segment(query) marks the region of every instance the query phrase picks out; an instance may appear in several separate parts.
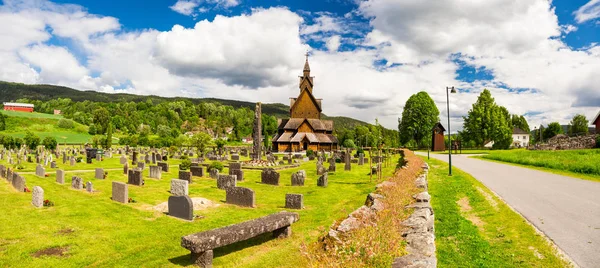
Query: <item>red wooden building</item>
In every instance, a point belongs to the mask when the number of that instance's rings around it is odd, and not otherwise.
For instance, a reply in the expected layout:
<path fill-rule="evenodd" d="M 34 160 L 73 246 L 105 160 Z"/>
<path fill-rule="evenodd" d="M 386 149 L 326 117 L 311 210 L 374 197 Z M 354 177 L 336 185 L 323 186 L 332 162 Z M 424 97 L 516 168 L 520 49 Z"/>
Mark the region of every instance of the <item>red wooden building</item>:
<path fill-rule="evenodd" d="M 434 126 L 432 130 L 432 138 L 431 151 L 445 151 L 445 144 L 444 135 L 445 129 L 442 124 L 439 122 L 434 125 Z"/>
<path fill-rule="evenodd" d="M 600 134 L 600 111 L 599 111 L 595 118 L 592 122 L 593 125 L 595 125 L 595 130 L 596 134 Z"/>
<path fill-rule="evenodd" d="M 34 106 L 33 104 L 21 103 L 3 103 L 4 107 L 4 110 L 9 111 L 14 111 L 29 112 L 33 112 L 34 110 Z"/>

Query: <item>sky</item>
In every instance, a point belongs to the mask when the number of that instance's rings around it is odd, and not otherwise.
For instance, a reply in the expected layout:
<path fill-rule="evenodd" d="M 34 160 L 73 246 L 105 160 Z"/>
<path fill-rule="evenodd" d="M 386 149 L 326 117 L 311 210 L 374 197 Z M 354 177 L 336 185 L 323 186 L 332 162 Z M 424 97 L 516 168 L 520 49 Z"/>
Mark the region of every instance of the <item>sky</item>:
<path fill-rule="evenodd" d="M 483 88 L 489 89 L 498 104 L 505 106 L 511 113 L 525 116 L 531 127 L 556 121 L 566 125 L 575 114 L 582 113 L 591 121 L 600 110 L 600 0 L 447 0 L 433 1 L 411 0 L 306 0 L 300 1 L 268 0 L 229 0 L 91 1 L 4 0 L 0 6 L 0 80 L 32 84 L 51 84 L 67 86 L 80 90 L 167 96 L 208 97 L 268 103 L 289 103 L 289 98 L 299 95 L 298 84 L 307 51 L 315 84 L 313 95 L 323 99 L 323 113 L 332 116 L 346 116 L 373 123 L 377 120 L 386 127 L 395 129 L 406 100 L 419 91 L 427 91 L 437 104 L 443 124 L 447 124 L 446 87 L 453 86 L 459 91 L 449 97 L 452 132 L 462 129 L 462 121 Z"/>

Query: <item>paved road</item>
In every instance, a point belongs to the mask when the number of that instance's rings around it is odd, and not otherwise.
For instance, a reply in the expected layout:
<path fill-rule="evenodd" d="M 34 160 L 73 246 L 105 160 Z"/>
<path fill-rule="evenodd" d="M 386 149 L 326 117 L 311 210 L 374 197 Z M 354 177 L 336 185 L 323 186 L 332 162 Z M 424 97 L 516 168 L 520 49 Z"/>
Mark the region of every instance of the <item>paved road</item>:
<path fill-rule="evenodd" d="M 600 267 L 600 182 L 593 182 L 531 169 L 476 159 L 463 155 L 452 155 L 452 165 L 470 174 L 504 199 L 509 204 L 543 232 L 577 264 L 581 267 Z M 448 162 L 448 155 L 431 154 L 431 157 Z M 423 155 L 427 153 L 417 153 Z"/>

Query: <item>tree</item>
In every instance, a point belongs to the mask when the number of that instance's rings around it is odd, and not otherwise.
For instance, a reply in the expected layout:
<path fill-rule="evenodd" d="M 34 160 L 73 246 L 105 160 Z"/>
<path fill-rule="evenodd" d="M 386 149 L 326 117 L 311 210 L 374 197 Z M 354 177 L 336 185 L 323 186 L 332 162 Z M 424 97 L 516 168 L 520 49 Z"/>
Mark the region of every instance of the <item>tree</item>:
<path fill-rule="evenodd" d="M 511 117 L 512 127 L 515 127 L 527 132 L 530 132 L 530 129 L 528 124 L 525 118 L 521 114 L 521 116 L 514 114 Z"/>
<path fill-rule="evenodd" d="M 544 129 L 543 134 L 543 139 L 546 140 L 547 140 L 559 134 L 562 134 L 562 129 L 561 125 L 557 122 L 552 122 Z"/>
<path fill-rule="evenodd" d="M 10 149 L 15 148 L 15 142 L 13 137 L 11 136 L 4 136 L 3 140 L 2 141 L 2 145 L 5 147 L 3 148 Z"/>
<path fill-rule="evenodd" d="M 22 145 L 24 145 L 24 143 L 23 139 L 16 137 L 18 138 L 14 138 L 13 148 L 21 148 Z"/>
<path fill-rule="evenodd" d="M 97 132 L 95 124 L 90 124 L 88 128 L 88 133 L 91 135 L 96 135 Z"/>
<path fill-rule="evenodd" d="M 476 102 L 472 105 L 472 109 L 468 113 L 467 117 L 463 117 L 464 120 L 463 127 L 465 135 L 465 139 L 474 141 L 477 147 L 481 147 L 485 144 L 493 140 L 493 131 L 492 127 L 493 121 L 493 112 L 496 105 L 494 100 L 491 95 L 491 92 L 485 89 L 479 96 Z"/>
<path fill-rule="evenodd" d="M 580 114 L 578 114 L 574 116 L 570 122 L 568 130 L 569 134 L 569 135 L 578 134 L 587 134 L 589 129 L 588 128 L 589 122 L 584 115 Z"/>
<path fill-rule="evenodd" d="M 165 125 L 158 125 L 157 129 L 156 134 L 161 137 L 166 137 L 171 136 L 171 128 Z"/>
<path fill-rule="evenodd" d="M 5 116 L 1 113 L 0 114 L 0 131 L 2 131 L 6 130 Z"/>
<path fill-rule="evenodd" d="M 111 123 L 109 121 L 106 135 L 106 136 L 102 145 L 103 148 L 106 149 L 110 149 L 112 146 L 112 138 L 113 128 Z"/>
<path fill-rule="evenodd" d="M 197 148 L 198 151 L 200 155 L 203 155 L 207 147 L 212 143 L 212 139 L 210 135 L 204 132 L 200 132 L 195 134 L 194 134 L 191 139 L 192 146 Z"/>
<path fill-rule="evenodd" d="M 51 137 L 49 136 L 45 138 L 44 138 L 42 142 L 42 143 L 45 147 L 47 149 L 54 151 L 57 147 L 57 141 L 55 137 Z"/>
<path fill-rule="evenodd" d="M 510 114 L 506 108 L 502 106 L 496 106 L 493 110 L 492 119 L 493 121 L 492 138 L 494 142 L 493 149 L 508 149 L 511 145 L 513 140 L 512 137 L 512 124 Z"/>
<path fill-rule="evenodd" d="M 343 145 L 345 148 L 349 148 L 354 149 L 356 147 L 353 140 L 351 139 L 346 139 L 343 144 Z"/>
<path fill-rule="evenodd" d="M 102 107 L 101 107 L 93 111 L 93 121 L 96 127 L 96 133 L 99 134 L 103 134 L 107 131 L 110 120 L 110 114 L 106 108 Z"/>
<path fill-rule="evenodd" d="M 430 96 L 426 92 L 422 91 L 411 96 L 406 102 L 403 110 L 402 117 L 398 127 L 400 135 L 400 143 L 405 144 L 413 139 L 421 147 L 425 141 L 428 142 L 431 140 L 431 132 L 433 127 L 439 120 L 439 111 Z"/>
<path fill-rule="evenodd" d="M 25 136 L 24 138 L 25 144 L 29 149 L 33 150 L 37 148 L 37 147 L 40 143 L 40 138 L 32 132 L 31 131 L 27 131 Z"/>
<path fill-rule="evenodd" d="M 224 139 L 217 139 L 215 142 L 215 144 L 220 154 L 221 152 L 222 154 L 222 151 L 226 143 L 226 140 Z"/>

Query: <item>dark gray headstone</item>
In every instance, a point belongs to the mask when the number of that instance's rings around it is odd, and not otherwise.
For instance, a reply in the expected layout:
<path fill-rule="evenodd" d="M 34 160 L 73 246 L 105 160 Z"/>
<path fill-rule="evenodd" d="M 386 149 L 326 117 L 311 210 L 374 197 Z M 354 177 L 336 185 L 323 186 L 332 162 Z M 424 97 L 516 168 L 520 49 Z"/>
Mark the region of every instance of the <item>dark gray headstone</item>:
<path fill-rule="evenodd" d="M 237 181 L 243 181 L 244 179 L 244 171 L 240 169 L 236 169 L 238 170 L 230 170 L 230 175 L 235 175 L 237 179 Z"/>
<path fill-rule="evenodd" d="M 123 174 L 126 174 L 127 176 L 129 169 L 129 164 L 126 162 L 123 166 Z"/>
<path fill-rule="evenodd" d="M 144 182 L 142 176 L 142 171 L 138 169 L 130 169 L 128 172 L 128 184 L 130 184 L 138 186 L 143 186 Z"/>
<path fill-rule="evenodd" d="M 127 204 L 128 202 L 128 185 L 122 182 L 117 182 L 113 181 L 112 184 L 112 200 L 115 201 Z"/>
<path fill-rule="evenodd" d="M 191 172 L 183 170 L 180 170 L 179 173 L 179 180 L 184 180 L 189 182 L 187 183 L 191 183 L 192 182 L 191 179 L 192 175 Z"/>
<path fill-rule="evenodd" d="M 217 188 L 225 190 L 236 186 L 236 180 L 237 180 L 235 175 L 218 175 L 217 182 Z"/>
<path fill-rule="evenodd" d="M 26 181 L 24 177 L 15 172 L 12 177 L 12 184 L 15 189 L 19 192 L 24 192 Z"/>
<path fill-rule="evenodd" d="M 226 203 L 233 204 L 246 207 L 255 207 L 255 194 L 253 190 L 247 188 L 241 187 L 233 187 L 226 190 Z"/>
<path fill-rule="evenodd" d="M 327 187 L 328 183 L 328 178 L 327 180 L 328 174 L 329 173 L 324 173 L 324 174 L 320 176 L 317 182 L 317 185 L 323 187 Z"/>
<path fill-rule="evenodd" d="M 219 174 L 219 171 L 218 170 L 213 168 L 214 169 L 210 169 L 209 172 L 209 174 L 212 179 L 217 179 Z"/>
<path fill-rule="evenodd" d="M 169 172 L 169 167 L 168 163 L 164 162 L 157 162 L 157 165 L 161 167 L 163 172 Z"/>
<path fill-rule="evenodd" d="M 293 173 L 291 179 L 291 185 L 294 186 L 304 186 L 305 180 L 305 172 L 299 171 L 300 172 Z"/>
<path fill-rule="evenodd" d="M 231 156 L 231 160 L 234 161 L 238 161 L 240 160 L 240 156 L 236 154 L 232 154 Z"/>
<path fill-rule="evenodd" d="M 230 172 L 232 170 L 237 170 L 241 169 L 241 163 L 237 162 L 231 162 L 233 163 L 229 163 L 229 168 Z M 230 173 L 230 175 L 234 175 L 232 174 Z"/>
<path fill-rule="evenodd" d="M 273 169 L 269 168 L 265 169 L 264 169 L 261 174 L 261 182 L 265 184 L 275 185 L 279 185 L 280 174 Z"/>
<path fill-rule="evenodd" d="M 190 169 L 192 176 L 201 177 L 205 176 L 204 175 L 204 172 L 203 167 L 199 166 L 191 166 Z"/>
<path fill-rule="evenodd" d="M 303 207 L 303 195 L 301 194 L 286 194 L 285 204 L 285 208 L 294 209 L 302 209 Z"/>
<path fill-rule="evenodd" d="M 95 179 L 104 179 L 104 169 L 102 168 L 95 168 Z"/>
<path fill-rule="evenodd" d="M 75 176 L 73 176 L 71 185 L 73 189 L 79 190 L 83 189 L 83 182 L 82 178 Z"/>
<path fill-rule="evenodd" d="M 168 200 L 168 211 L 169 215 L 178 218 L 191 221 L 193 218 L 193 202 L 189 196 L 170 196 Z"/>

